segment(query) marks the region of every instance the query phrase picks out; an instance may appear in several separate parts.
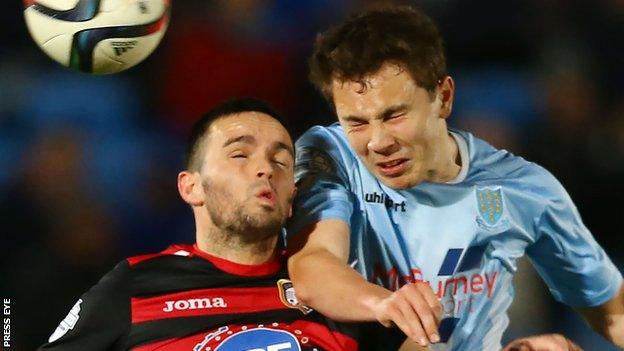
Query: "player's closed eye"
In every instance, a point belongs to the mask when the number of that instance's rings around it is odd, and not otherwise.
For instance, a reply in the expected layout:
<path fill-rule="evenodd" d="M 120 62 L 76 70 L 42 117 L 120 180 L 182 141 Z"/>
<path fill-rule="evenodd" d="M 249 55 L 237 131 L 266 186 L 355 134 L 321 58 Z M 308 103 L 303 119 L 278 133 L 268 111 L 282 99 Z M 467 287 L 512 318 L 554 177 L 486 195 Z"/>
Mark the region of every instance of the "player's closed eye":
<path fill-rule="evenodd" d="M 395 120 L 396 120 L 404 116 L 406 114 L 404 113 L 399 113 L 401 114 L 392 115 L 384 119 L 384 121 Z"/>
<path fill-rule="evenodd" d="M 349 124 L 349 128 L 356 131 L 360 129 L 364 128 L 365 124 L 366 123 L 360 122 L 353 122 Z"/>
<path fill-rule="evenodd" d="M 280 166 L 281 167 L 286 167 L 287 165 L 288 164 L 284 161 L 279 160 L 275 159 L 272 162 Z"/>

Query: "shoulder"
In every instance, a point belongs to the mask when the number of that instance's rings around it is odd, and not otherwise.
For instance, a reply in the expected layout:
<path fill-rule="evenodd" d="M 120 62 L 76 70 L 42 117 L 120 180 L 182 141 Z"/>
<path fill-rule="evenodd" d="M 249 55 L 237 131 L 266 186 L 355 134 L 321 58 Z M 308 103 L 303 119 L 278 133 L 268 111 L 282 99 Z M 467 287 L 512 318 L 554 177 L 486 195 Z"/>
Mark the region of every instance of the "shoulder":
<path fill-rule="evenodd" d="M 477 183 L 490 181 L 511 183 L 516 184 L 524 184 L 522 188 L 530 192 L 534 192 L 546 196 L 556 196 L 566 192 L 557 179 L 547 170 L 543 167 L 520 156 L 515 155 L 510 151 L 503 149 L 497 149 L 485 141 L 476 137 L 470 133 L 461 131 L 454 131 L 464 137 L 467 143 L 470 155 L 470 168 L 468 177 L 473 181 Z"/>
<path fill-rule="evenodd" d="M 337 122 L 327 127 L 319 126 L 315 126 L 310 129 L 299 138 L 296 143 L 296 155 L 295 178 L 299 180 L 312 175 L 317 176 L 321 175 L 328 176 L 336 176 L 344 181 L 349 179 L 350 170 L 356 168 L 358 162 L 357 157 L 352 150 L 342 129 Z"/>
<path fill-rule="evenodd" d="M 83 294 L 71 308 L 66 316 L 50 336 L 46 344 L 42 345 L 41 350 L 93 349 L 95 347 L 110 347 L 117 342 L 124 342 L 121 338 L 128 330 L 131 318 L 130 308 L 129 267 L 128 262 L 125 260 L 120 262 L 110 271 L 102 277 L 100 281 Z"/>
<path fill-rule="evenodd" d="M 515 178 L 520 178 L 525 176 L 533 171 L 536 165 L 504 149 L 498 149 L 481 139 L 468 132 L 455 130 L 451 130 L 465 139 L 468 148 L 470 167 L 468 175 L 468 179 L 479 182 L 479 181 L 496 180 Z"/>
<path fill-rule="evenodd" d="M 567 203 L 571 201 L 565 189 L 553 174 L 543 167 L 503 149 L 498 149 L 467 132 L 455 131 L 467 141 L 470 157 L 470 169 L 466 181 L 473 183 L 478 186 L 503 186 L 507 191 L 507 197 L 516 197 L 524 203 L 530 202 L 537 208 L 542 210 L 546 207 L 562 203 Z"/>
<path fill-rule="evenodd" d="M 303 158 L 306 151 L 313 150 L 322 152 L 328 155 L 338 162 L 344 162 L 349 163 L 356 162 L 356 155 L 352 150 L 342 129 L 337 122 L 329 126 L 314 126 L 304 133 L 296 142 L 297 158 L 300 159 L 300 152 Z"/>
<path fill-rule="evenodd" d="M 340 125 L 336 122 L 328 126 L 323 126 L 317 125 L 310 128 L 297 140 L 296 145 L 299 146 L 319 146 L 319 144 L 324 145 L 339 146 L 342 144 L 346 143 L 346 137 Z"/>
<path fill-rule="evenodd" d="M 174 244 L 159 252 L 130 257 L 125 260 L 127 267 L 127 284 L 132 287 L 133 291 L 139 291 L 143 293 L 149 293 L 160 291 L 164 286 L 168 289 L 175 289 L 178 280 L 182 277 L 186 277 L 190 279 L 200 274 L 209 274 L 210 279 L 217 276 L 218 271 L 211 262 L 200 257 L 192 245 L 182 244 Z M 186 286 L 190 281 L 182 284 Z"/>
<path fill-rule="evenodd" d="M 168 247 L 164 250 L 159 252 L 134 256 L 127 258 L 125 261 L 129 267 L 135 267 L 140 266 L 147 263 L 151 263 L 160 261 L 163 259 L 173 257 L 190 257 L 193 250 L 191 245 L 175 244 Z"/>

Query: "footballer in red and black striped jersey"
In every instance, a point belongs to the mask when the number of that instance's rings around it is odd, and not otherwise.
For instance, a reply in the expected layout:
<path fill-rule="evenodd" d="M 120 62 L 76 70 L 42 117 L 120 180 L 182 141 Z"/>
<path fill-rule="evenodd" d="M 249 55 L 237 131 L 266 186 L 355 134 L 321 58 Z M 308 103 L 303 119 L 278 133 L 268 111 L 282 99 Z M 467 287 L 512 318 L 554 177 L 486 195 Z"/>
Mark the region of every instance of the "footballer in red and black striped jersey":
<path fill-rule="evenodd" d="M 244 265 L 224 260 L 199 250 L 196 245 L 174 245 L 160 253 L 134 257 L 121 262 L 96 285 L 81 297 L 41 350 L 130 350 L 137 351 L 160 350 L 218 351 L 245 350 L 261 351 L 320 350 L 344 351 L 359 350 L 358 342 L 360 325 L 336 323 L 301 305 L 297 300 L 287 276 L 284 256 L 260 265 Z"/>
<path fill-rule="evenodd" d="M 191 208 L 195 220 L 196 245 L 173 245 L 161 253 L 134 257 L 122 262 L 79 299 L 41 350 L 68 351 L 122 350 L 143 351 L 153 350 L 166 351 L 353 351 L 366 349 L 391 351 L 393 338 L 378 335 L 377 330 L 385 330 L 379 323 L 349 324 L 336 323 L 300 304 L 288 276 L 283 245 L 282 228 L 292 212 L 292 200 L 295 194 L 294 171 L 294 149 L 291 138 L 275 113 L 264 102 L 254 99 L 234 99 L 216 107 L 201 118 L 192 129 L 187 147 L 187 169 L 178 174 L 177 183 L 180 196 Z M 383 341 L 383 347 L 374 347 L 376 340 Z M 406 336 L 399 334 L 398 346 Z"/>

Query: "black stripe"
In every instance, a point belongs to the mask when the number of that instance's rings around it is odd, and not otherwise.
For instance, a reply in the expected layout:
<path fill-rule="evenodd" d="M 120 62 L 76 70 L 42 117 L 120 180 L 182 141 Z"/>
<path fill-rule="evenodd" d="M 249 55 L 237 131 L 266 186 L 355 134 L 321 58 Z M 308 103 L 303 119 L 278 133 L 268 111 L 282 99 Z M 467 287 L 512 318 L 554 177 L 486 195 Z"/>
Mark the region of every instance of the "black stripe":
<path fill-rule="evenodd" d="M 248 277 L 236 276 L 223 272 L 207 261 L 201 258 L 195 257 L 163 256 L 143 262 L 130 267 L 131 273 L 130 290 L 132 297 L 149 297 L 190 290 L 216 288 L 257 287 L 267 287 L 276 286 L 277 280 L 288 277 L 285 268 L 274 274 L 267 276 Z"/>

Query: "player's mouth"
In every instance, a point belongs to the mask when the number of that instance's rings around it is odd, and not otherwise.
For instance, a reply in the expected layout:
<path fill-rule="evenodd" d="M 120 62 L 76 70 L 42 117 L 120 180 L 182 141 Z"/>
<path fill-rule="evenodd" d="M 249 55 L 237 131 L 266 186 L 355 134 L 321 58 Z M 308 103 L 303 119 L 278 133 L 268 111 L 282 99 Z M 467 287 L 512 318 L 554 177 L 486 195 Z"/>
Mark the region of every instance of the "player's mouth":
<path fill-rule="evenodd" d="M 377 168 L 382 175 L 388 177 L 395 177 L 401 175 L 407 168 L 407 163 L 408 159 L 402 158 L 401 159 L 397 159 L 385 162 L 380 162 L 376 163 Z"/>
<path fill-rule="evenodd" d="M 256 193 L 256 197 L 264 204 L 266 204 L 270 206 L 271 207 L 275 207 L 276 203 L 276 196 L 275 192 L 270 189 L 262 189 Z"/>

